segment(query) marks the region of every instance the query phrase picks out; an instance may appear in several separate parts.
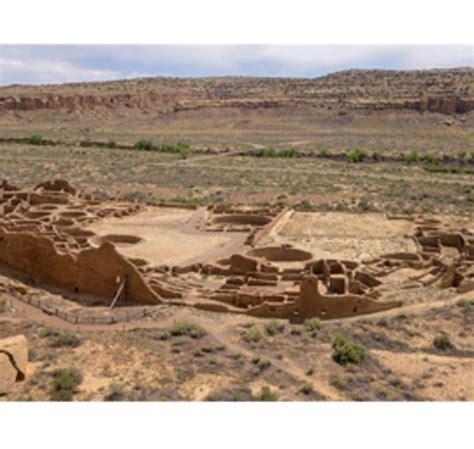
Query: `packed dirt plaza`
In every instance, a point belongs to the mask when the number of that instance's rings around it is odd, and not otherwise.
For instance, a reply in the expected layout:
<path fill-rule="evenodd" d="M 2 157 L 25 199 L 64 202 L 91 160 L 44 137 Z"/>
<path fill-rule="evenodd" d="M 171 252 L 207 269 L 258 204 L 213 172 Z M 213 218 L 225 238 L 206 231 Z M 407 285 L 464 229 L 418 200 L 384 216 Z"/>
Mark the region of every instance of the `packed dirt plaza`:
<path fill-rule="evenodd" d="M 310 80 L 239 78 L 175 79 L 157 78 L 86 84 L 0 87 L 0 236 L 0 400 L 198 400 L 231 401 L 308 400 L 474 400 L 474 69 L 423 71 L 348 71 Z"/>

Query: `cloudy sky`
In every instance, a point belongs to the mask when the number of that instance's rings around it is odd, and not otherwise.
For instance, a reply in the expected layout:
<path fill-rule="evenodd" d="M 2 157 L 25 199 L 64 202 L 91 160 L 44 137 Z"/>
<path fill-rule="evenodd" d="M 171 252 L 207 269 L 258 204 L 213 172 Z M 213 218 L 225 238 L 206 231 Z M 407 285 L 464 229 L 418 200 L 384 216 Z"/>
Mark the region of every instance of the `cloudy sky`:
<path fill-rule="evenodd" d="M 465 66 L 474 67 L 474 46 L 466 45 L 0 45 L 0 85 L 19 84 L 37 84 L 118 79 L 148 76 L 167 76 L 180 77 L 237 75 L 257 76 L 314 77 L 340 70 L 355 68 L 414 69 L 443 68 Z"/>

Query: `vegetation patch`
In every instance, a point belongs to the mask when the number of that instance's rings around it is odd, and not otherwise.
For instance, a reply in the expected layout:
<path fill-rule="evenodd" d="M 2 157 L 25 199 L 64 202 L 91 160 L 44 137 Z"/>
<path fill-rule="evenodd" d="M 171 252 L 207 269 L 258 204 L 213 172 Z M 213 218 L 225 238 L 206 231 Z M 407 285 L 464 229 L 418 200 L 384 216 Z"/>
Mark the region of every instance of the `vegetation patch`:
<path fill-rule="evenodd" d="M 279 322 L 276 320 L 270 320 L 269 322 L 265 324 L 265 332 L 270 336 L 274 336 L 278 334 L 280 334 L 284 332 L 285 326 L 284 324 Z"/>
<path fill-rule="evenodd" d="M 442 351 L 450 349 L 454 348 L 453 347 L 453 346 L 448 335 L 439 335 L 434 338 L 433 343 L 433 344 L 437 349 Z"/>
<path fill-rule="evenodd" d="M 354 149 L 348 154 L 346 159 L 348 163 L 359 163 L 363 161 L 367 156 L 367 152 L 361 149 Z"/>
<path fill-rule="evenodd" d="M 77 392 L 77 388 L 82 382 L 83 378 L 81 372 L 76 368 L 70 367 L 72 368 L 58 369 L 52 372 L 52 388 L 50 400 L 55 401 L 71 401 Z"/>
<path fill-rule="evenodd" d="M 364 347 L 352 341 L 345 336 L 341 334 L 337 334 L 334 340 L 332 345 L 333 351 L 332 357 L 335 362 L 339 364 L 344 366 L 350 364 L 357 364 L 361 363 L 365 359 L 366 351 Z"/>
<path fill-rule="evenodd" d="M 182 142 L 177 142 L 175 145 L 171 144 L 165 144 L 161 145 L 159 149 L 161 152 L 168 153 L 174 153 L 179 154 L 182 159 L 186 159 L 191 152 L 190 144 Z"/>
<path fill-rule="evenodd" d="M 256 396 L 255 399 L 258 401 L 278 401 L 279 396 L 277 392 L 271 390 L 269 386 L 264 386 Z"/>
<path fill-rule="evenodd" d="M 309 395 L 313 393 L 314 391 L 313 385 L 311 383 L 307 382 L 305 382 L 300 389 L 299 392 L 305 395 Z"/>
<path fill-rule="evenodd" d="M 295 149 L 291 148 L 280 150 L 275 150 L 272 148 L 265 148 L 260 150 L 252 151 L 250 154 L 255 157 L 264 158 L 293 158 L 297 157 L 297 153 Z"/>
<path fill-rule="evenodd" d="M 186 322 L 178 322 L 174 323 L 170 330 L 170 334 L 173 336 L 181 336 L 185 335 L 190 337 L 194 339 L 198 339 L 204 337 L 207 333 L 202 327 L 196 324 Z"/>
<path fill-rule="evenodd" d="M 263 338 L 263 336 L 261 332 L 256 326 L 252 326 L 246 330 L 242 337 L 243 340 L 250 343 L 251 342 L 255 343 L 259 341 Z"/>
<path fill-rule="evenodd" d="M 44 143 L 44 139 L 42 135 L 38 134 L 32 134 L 30 137 L 30 143 L 34 145 L 43 145 Z"/>
<path fill-rule="evenodd" d="M 305 329 L 309 332 L 314 333 L 318 332 L 321 328 L 322 327 L 322 323 L 320 319 L 316 317 L 308 319 L 304 320 L 304 325 Z"/>
<path fill-rule="evenodd" d="M 139 150 L 150 151 L 154 149 L 154 143 L 149 140 L 143 140 L 143 139 L 136 142 L 134 148 Z"/>
<path fill-rule="evenodd" d="M 38 332 L 38 336 L 41 338 L 48 338 L 50 341 L 50 346 L 55 348 L 64 347 L 77 347 L 83 342 L 76 334 L 66 331 L 59 331 L 54 329 L 50 327 L 41 327 Z"/>

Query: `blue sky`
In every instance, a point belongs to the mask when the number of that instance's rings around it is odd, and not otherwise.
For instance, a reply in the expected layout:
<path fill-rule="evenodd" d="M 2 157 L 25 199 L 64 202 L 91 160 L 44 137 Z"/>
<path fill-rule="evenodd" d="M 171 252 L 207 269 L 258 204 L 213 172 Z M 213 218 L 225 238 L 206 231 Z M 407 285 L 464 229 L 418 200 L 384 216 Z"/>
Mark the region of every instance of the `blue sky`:
<path fill-rule="evenodd" d="M 0 45 L 0 85 L 19 84 L 36 84 L 107 80 L 151 76 L 167 76 L 180 77 L 237 75 L 258 76 L 315 77 L 340 70 L 356 68 L 403 69 L 420 69 L 474 66 L 474 46 L 469 45 L 323 45 Z"/>

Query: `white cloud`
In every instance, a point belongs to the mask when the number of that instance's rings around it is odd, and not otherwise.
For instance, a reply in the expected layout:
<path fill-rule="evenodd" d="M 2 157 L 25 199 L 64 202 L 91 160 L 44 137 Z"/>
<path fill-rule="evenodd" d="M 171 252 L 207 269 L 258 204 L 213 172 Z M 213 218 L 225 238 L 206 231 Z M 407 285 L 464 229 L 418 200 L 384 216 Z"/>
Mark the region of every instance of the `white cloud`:
<path fill-rule="evenodd" d="M 0 84 L 19 83 L 46 83 L 130 78 L 136 76 L 183 76 L 244 75 L 267 76 L 316 76 L 343 69 L 360 68 L 415 69 L 474 66 L 474 46 L 463 45 L 322 45 L 90 45 L 10 45 L 0 46 Z"/>
<path fill-rule="evenodd" d="M 0 58 L 0 85 L 12 84 L 49 83 L 96 81 L 112 79 L 121 77 L 119 72 L 111 70 L 103 70 L 79 67 L 66 61 L 28 60 Z"/>

